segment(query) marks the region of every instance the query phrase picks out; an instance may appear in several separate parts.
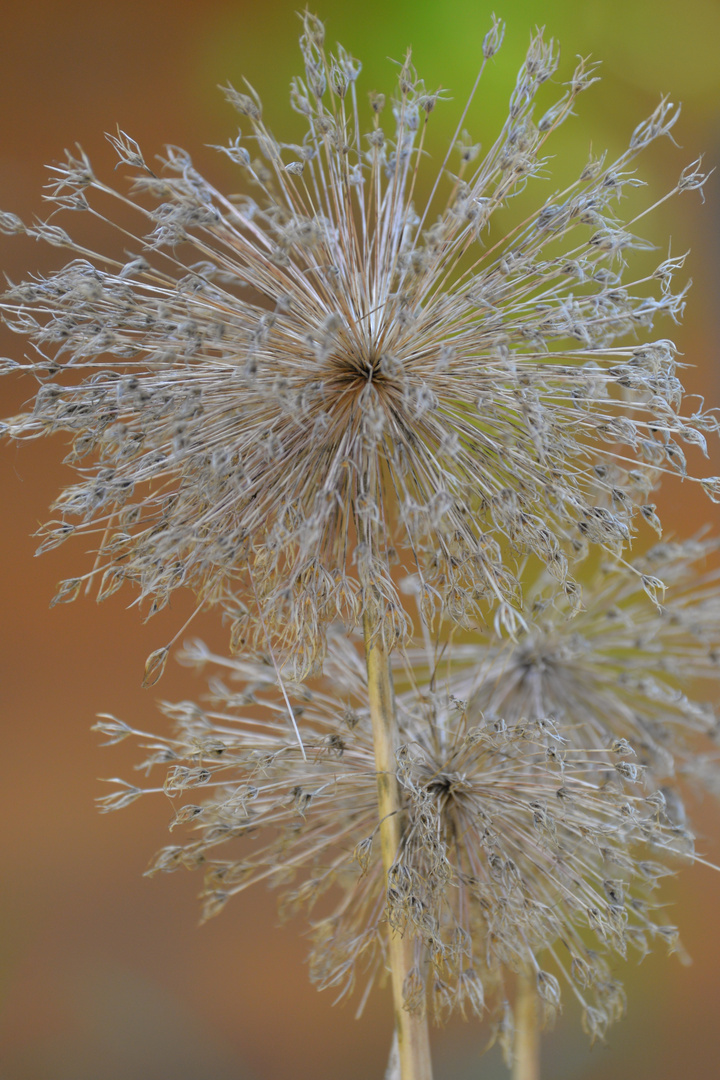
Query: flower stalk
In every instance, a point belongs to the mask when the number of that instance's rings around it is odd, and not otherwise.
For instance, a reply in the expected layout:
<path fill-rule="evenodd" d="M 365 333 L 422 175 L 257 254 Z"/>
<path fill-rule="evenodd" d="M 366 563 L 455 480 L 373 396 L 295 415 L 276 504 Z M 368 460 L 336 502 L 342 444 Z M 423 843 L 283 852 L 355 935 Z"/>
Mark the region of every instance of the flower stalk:
<path fill-rule="evenodd" d="M 512 1072 L 512 1080 L 540 1080 L 540 1034 L 538 1022 L 538 1009 L 537 992 L 534 980 L 528 973 L 518 975 L 515 1017 L 515 1039 Z"/>
<path fill-rule="evenodd" d="M 366 612 L 363 623 L 368 679 L 368 695 L 377 773 L 378 808 L 380 821 L 379 828 L 384 871 L 386 879 L 397 859 L 402 837 L 402 809 L 396 771 L 396 755 L 399 741 L 390 658 L 381 634 L 375 631 L 371 614 Z M 427 1015 L 425 1011 L 409 1011 L 405 1004 L 405 984 L 414 969 L 414 946 L 409 933 L 401 933 L 389 926 L 388 951 L 393 995 L 395 1026 L 401 1080 L 432 1080 Z"/>

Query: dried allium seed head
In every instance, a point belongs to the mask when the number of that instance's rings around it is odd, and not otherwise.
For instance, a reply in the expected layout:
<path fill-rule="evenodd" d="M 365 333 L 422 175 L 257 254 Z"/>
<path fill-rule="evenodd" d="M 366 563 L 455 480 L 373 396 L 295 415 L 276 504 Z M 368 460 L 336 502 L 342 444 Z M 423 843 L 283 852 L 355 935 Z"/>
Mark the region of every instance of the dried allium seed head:
<path fill-rule="evenodd" d="M 586 754 L 557 744 L 563 755 L 548 754 L 547 726 L 541 721 L 526 726 L 474 725 L 441 678 L 397 696 L 402 745 L 396 758 L 405 816 L 402 846 L 386 880 L 379 848 L 375 765 L 363 664 L 350 642 L 332 636 L 325 689 L 291 686 L 308 758 L 287 738 L 284 706 L 269 662 L 218 658 L 196 644 L 187 659 L 216 667 L 207 705 L 163 705 L 175 728 L 169 736 L 141 736 L 149 753 L 144 767 L 166 771 L 163 785 L 145 790 L 164 792 L 176 806 L 171 826 L 191 826 L 194 837 L 161 850 L 149 871 L 203 867 L 205 917 L 218 913 L 232 896 L 261 880 L 283 891 L 282 910 L 310 909 L 313 921 L 312 980 L 346 995 L 359 977 L 372 982 L 384 967 L 385 923 L 413 940 L 417 962 L 406 981 L 406 1005 L 420 1009 L 428 1002 L 440 1020 L 456 1009 L 481 1015 L 502 1009 L 514 971 L 531 972 L 549 1015 L 559 1006 L 560 978 L 569 982 L 585 1007 L 587 1029 L 597 1036 L 616 1015 L 617 984 L 610 981 L 605 953 L 625 954 L 629 945 L 645 953 L 655 938 L 665 941 L 671 930 L 655 920 L 646 893 L 667 870 L 657 858 L 693 851 L 689 833 L 667 822 L 634 781 L 618 772 L 614 752 Z M 127 805 L 145 792 L 127 785 L 103 800 L 105 810 Z M 126 725 L 107 716 L 96 726 L 114 742 L 132 733 Z"/>
<path fill-rule="evenodd" d="M 424 136 L 438 94 L 428 94 L 407 57 L 382 129 L 379 96 L 363 121 L 355 90 L 361 66 L 343 50 L 327 55 L 320 21 L 306 14 L 301 46 L 306 72 L 293 83 L 291 104 L 308 122 L 302 146 L 283 144 L 270 135 L 256 92 L 225 91 L 253 134 L 221 148 L 241 170 L 247 193 L 228 198 L 204 179 L 185 152 L 170 146 L 158 177 L 134 141 L 121 132 L 110 140 L 135 180 L 130 199 L 98 178 L 81 150 L 56 167 L 49 197 L 58 209 L 80 209 L 107 222 L 108 199 L 135 216 L 137 226 L 119 225 L 126 261 L 87 250 L 54 223 L 25 226 L 11 213 L 0 217 L 0 227 L 70 250 L 73 259 L 63 269 L 12 287 L 0 302 L 6 324 L 34 341 L 41 358 L 24 366 L 43 382 L 32 411 L 7 421 L 3 430 L 16 439 L 66 431 L 81 479 L 61 494 L 43 548 L 83 531 L 98 539 L 95 566 L 82 578 L 63 583 L 56 599 L 73 599 L 82 583 L 94 582 L 103 598 L 131 579 L 159 609 L 179 585 L 193 587 L 203 602 L 223 602 L 235 617 L 235 643 L 270 633 L 287 646 L 299 670 L 310 670 L 322 655 L 324 627 L 338 616 L 350 625 L 370 602 L 387 615 L 386 637 L 407 634 L 389 567 L 398 546 L 412 551 L 427 588 L 447 616 L 461 623 L 495 608 L 498 628 L 519 628 L 517 585 L 502 546 L 536 554 L 567 586 L 568 558 L 589 542 L 614 551 L 625 545 L 652 479 L 664 471 L 686 474 L 683 443 L 703 445 L 718 421 L 708 414 L 683 415 L 674 344 L 651 336 L 656 317 L 681 315 L 685 295 L 671 286 L 682 259 L 666 259 L 652 277 L 635 280 L 627 265 L 633 250 L 649 246 L 616 216 L 623 188 L 639 183 L 630 169 L 639 151 L 672 128 L 678 113 L 663 100 L 617 161 L 593 160 L 567 188 L 534 206 L 506 236 L 488 229 L 497 212 L 546 166 L 547 141 L 594 78 L 583 61 L 543 119 L 533 122 L 534 95 L 558 68 L 555 44 L 535 36 L 511 94 L 508 119 L 486 156 L 478 156 L 464 130 L 467 106 L 434 179 L 425 177 Z M 483 67 L 500 46 L 503 29 L 497 22 L 483 44 Z M 683 172 L 675 191 L 702 186 L 698 163 Z M 702 481 L 715 498 L 719 481 Z"/>
<path fill-rule="evenodd" d="M 611 748 L 619 757 L 630 756 L 630 762 L 617 762 L 621 770 L 643 768 L 651 787 L 673 797 L 673 816 L 682 820 L 682 802 L 673 784 L 689 774 L 720 794 L 720 761 L 716 749 L 720 726 L 710 690 L 720 679 L 720 571 L 716 566 L 719 541 L 700 538 L 682 543 L 660 543 L 631 567 L 623 562 L 600 566 L 584 584 L 584 609 L 572 619 L 542 597 L 542 580 L 529 595 L 526 615 L 533 628 L 516 642 L 456 646 L 453 657 L 459 666 L 452 676 L 452 693 L 466 702 L 470 717 L 488 722 L 502 718 L 508 725 L 522 725 L 527 717 L 553 718 L 557 726 L 549 726 L 550 735 L 559 730 L 563 739 L 556 744 L 560 759 L 564 747 Z M 651 604 L 645 594 L 648 577 L 662 586 L 663 603 Z"/>

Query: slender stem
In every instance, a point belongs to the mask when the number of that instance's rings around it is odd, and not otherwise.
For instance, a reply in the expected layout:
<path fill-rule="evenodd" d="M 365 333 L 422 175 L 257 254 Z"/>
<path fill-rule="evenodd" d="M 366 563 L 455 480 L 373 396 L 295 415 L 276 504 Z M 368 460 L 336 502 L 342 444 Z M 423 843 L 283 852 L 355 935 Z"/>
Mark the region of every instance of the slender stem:
<path fill-rule="evenodd" d="M 378 635 L 374 635 L 371 617 L 365 614 L 364 629 L 370 709 L 376 763 L 382 858 L 386 875 L 395 862 L 401 841 L 402 825 L 400 793 L 396 775 L 396 753 L 399 743 L 391 669 L 387 650 Z M 408 1011 L 404 1006 L 404 984 L 414 965 L 413 944 L 408 934 L 402 935 L 389 928 L 388 944 L 401 1080 L 432 1080 L 427 1015 Z"/>
<path fill-rule="evenodd" d="M 538 1023 L 537 994 L 534 978 L 529 974 L 519 974 L 517 982 L 517 993 L 515 1015 L 515 1039 L 513 1059 L 512 1080 L 540 1080 L 540 1036 Z"/>

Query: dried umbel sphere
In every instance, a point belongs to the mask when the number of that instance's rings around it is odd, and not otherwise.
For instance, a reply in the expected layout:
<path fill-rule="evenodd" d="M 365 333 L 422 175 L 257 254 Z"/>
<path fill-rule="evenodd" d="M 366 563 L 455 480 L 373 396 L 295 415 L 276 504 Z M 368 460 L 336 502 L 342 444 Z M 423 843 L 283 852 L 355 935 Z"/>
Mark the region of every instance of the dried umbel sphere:
<path fill-rule="evenodd" d="M 223 149 L 240 171 L 244 194 L 226 196 L 201 176 L 185 151 L 169 147 L 158 171 L 124 132 L 111 139 L 132 179 L 130 195 L 108 186 L 79 149 L 53 170 L 52 221 L 27 226 L 11 213 L 0 215 L 0 227 L 71 252 L 68 265 L 10 288 L 0 302 L 6 325 L 33 340 L 36 359 L 18 365 L 41 381 L 33 409 L 2 425 L 14 439 L 66 431 L 80 479 L 58 498 L 40 548 L 52 547 L 74 534 L 90 535 L 98 553 L 89 572 L 64 582 L 55 599 L 70 600 L 91 583 L 103 599 L 130 579 L 156 611 L 180 585 L 193 587 L 201 604 L 220 602 L 232 613 L 234 646 L 270 638 L 301 675 L 322 660 L 325 626 L 339 617 L 351 626 L 372 603 L 388 640 L 406 638 L 409 625 L 389 569 L 401 549 L 416 561 L 422 578 L 424 618 L 438 611 L 462 624 L 482 617 L 513 633 L 522 624 L 512 552 L 537 556 L 572 595 L 567 562 L 591 544 L 614 551 L 626 544 L 652 484 L 662 472 L 687 473 L 683 443 L 703 445 L 718 421 L 704 412 L 683 415 L 675 345 L 652 328 L 659 316 L 680 317 L 685 297 L 671 282 L 683 259 L 667 257 L 649 274 L 628 269 L 634 250 L 650 246 L 618 217 L 623 190 L 641 183 L 631 170 L 639 152 L 672 129 L 678 114 L 666 100 L 632 132 L 629 147 L 615 162 L 593 156 L 564 191 L 532 197 L 532 179 L 547 169 L 549 140 L 595 77 L 583 61 L 540 116 L 533 111 L 559 65 L 556 46 L 535 35 L 510 97 L 507 119 L 484 156 L 464 130 L 477 82 L 441 162 L 426 161 L 426 132 L 442 95 L 428 91 L 407 57 L 391 99 L 371 94 L 370 110 L 361 106 L 360 65 L 341 48 L 329 55 L 321 22 L 306 13 L 300 41 L 305 74 L 293 82 L 291 104 L 307 125 L 299 145 L 273 137 L 256 93 L 227 90 L 245 129 Z M 80 211 L 110 225 L 115 199 L 125 261 L 76 243 L 60 224 L 59 210 Z M 517 194 L 527 202 L 523 220 L 504 233 L 498 212 Z M 497 22 L 482 43 L 481 73 L 500 45 L 503 28 Z M 703 186 L 697 161 L 683 170 L 674 192 Z M 160 672 L 168 650 L 159 650 L 148 668 L 148 682 Z M 720 484 L 710 477 L 702 482 L 715 498 Z"/>
<path fill-rule="evenodd" d="M 280 891 L 283 911 L 308 910 L 312 924 L 311 978 L 321 987 L 332 987 L 343 997 L 359 982 L 366 993 L 385 970 L 386 926 L 414 941 L 415 963 L 405 979 L 405 1004 L 411 1010 L 430 1009 L 439 1021 L 458 1010 L 508 1024 L 507 1007 L 517 973 L 532 976 L 548 1015 L 559 1007 L 563 981 L 582 1002 L 585 1028 L 596 1037 L 622 1012 L 623 990 L 610 972 L 609 957 L 632 948 L 643 954 L 658 940 L 675 947 L 676 931 L 654 912 L 650 892 L 678 855 L 692 855 L 692 837 L 665 816 L 663 806 L 627 767 L 625 746 L 585 751 L 570 749 L 552 723 L 540 717 L 522 727 L 472 721 L 440 675 L 397 696 L 398 721 L 402 742 L 396 758 L 403 817 L 403 840 L 386 879 L 378 836 L 376 772 L 363 663 L 351 643 L 333 635 L 327 663 L 327 682 L 317 689 L 289 684 L 306 756 L 288 732 L 285 703 L 270 661 L 218 658 L 196 643 L 185 659 L 213 666 L 207 703 L 164 704 L 173 732 L 149 736 L 109 716 L 96 726 L 114 742 L 135 733 L 150 751 L 143 767 L 165 773 L 162 785 L 144 789 L 128 783 L 101 801 L 105 810 L 120 808 L 152 791 L 169 796 L 175 808 L 171 828 L 191 828 L 190 837 L 160 851 L 149 873 L 186 867 L 205 871 L 204 913 L 210 917 L 252 884 L 264 882 Z"/>
<path fill-rule="evenodd" d="M 583 575 L 583 609 L 571 619 L 561 605 L 548 599 L 542 576 L 527 592 L 525 613 L 530 629 L 515 641 L 497 642 L 486 637 L 475 644 L 457 644 L 453 650 L 452 694 L 465 702 L 470 718 L 502 719 L 509 724 L 523 724 L 526 717 L 553 717 L 562 733 L 565 746 L 601 748 L 617 742 L 626 746 L 660 797 L 664 792 L 679 820 L 683 819 L 681 779 L 689 777 L 720 793 L 719 721 L 716 703 L 720 666 L 720 571 L 718 567 L 719 540 L 701 536 L 689 541 L 660 543 L 630 565 L 622 560 L 599 563 Z M 413 652 L 410 663 L 427 664 L 424 654 Z M 655 604 L 649 601 L 646 591 L 654 592 Z"/>

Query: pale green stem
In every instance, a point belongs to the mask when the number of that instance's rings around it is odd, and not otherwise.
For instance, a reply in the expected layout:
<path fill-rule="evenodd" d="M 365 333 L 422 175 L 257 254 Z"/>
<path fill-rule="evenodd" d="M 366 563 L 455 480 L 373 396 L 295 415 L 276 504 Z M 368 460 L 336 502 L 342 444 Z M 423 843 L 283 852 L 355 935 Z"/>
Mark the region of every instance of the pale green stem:
<path fill-rule="evenodd" d="M 513 1055 L 512 1080 L 540 1080 L 540 1035 L 538 1021 L 538 1006 L 535 980 L 531 974 L 518 975 L 515 1014 L 515 1033 Z"/>
<path fill-rule="evenodd" d="M 386 878 L 397 857 L 401 842 L 402 822 L 400 793 L 396 773 L 396 754 L 399 742 L 392 677 L 388 652 L 379 635 L 374 634 L 370 614 L 365 614 L 364 630 L 370 712 L 372 725 L 377 778 L 381 849 Z M 409 933 L 403 935 L 389 927 L 388 956 L 390 965 L 401 1080 L 433 1080 L 426 1013 L 409 1012 L 404 1006 L 404 984 L 414 965 L 413 945 Z"/>

